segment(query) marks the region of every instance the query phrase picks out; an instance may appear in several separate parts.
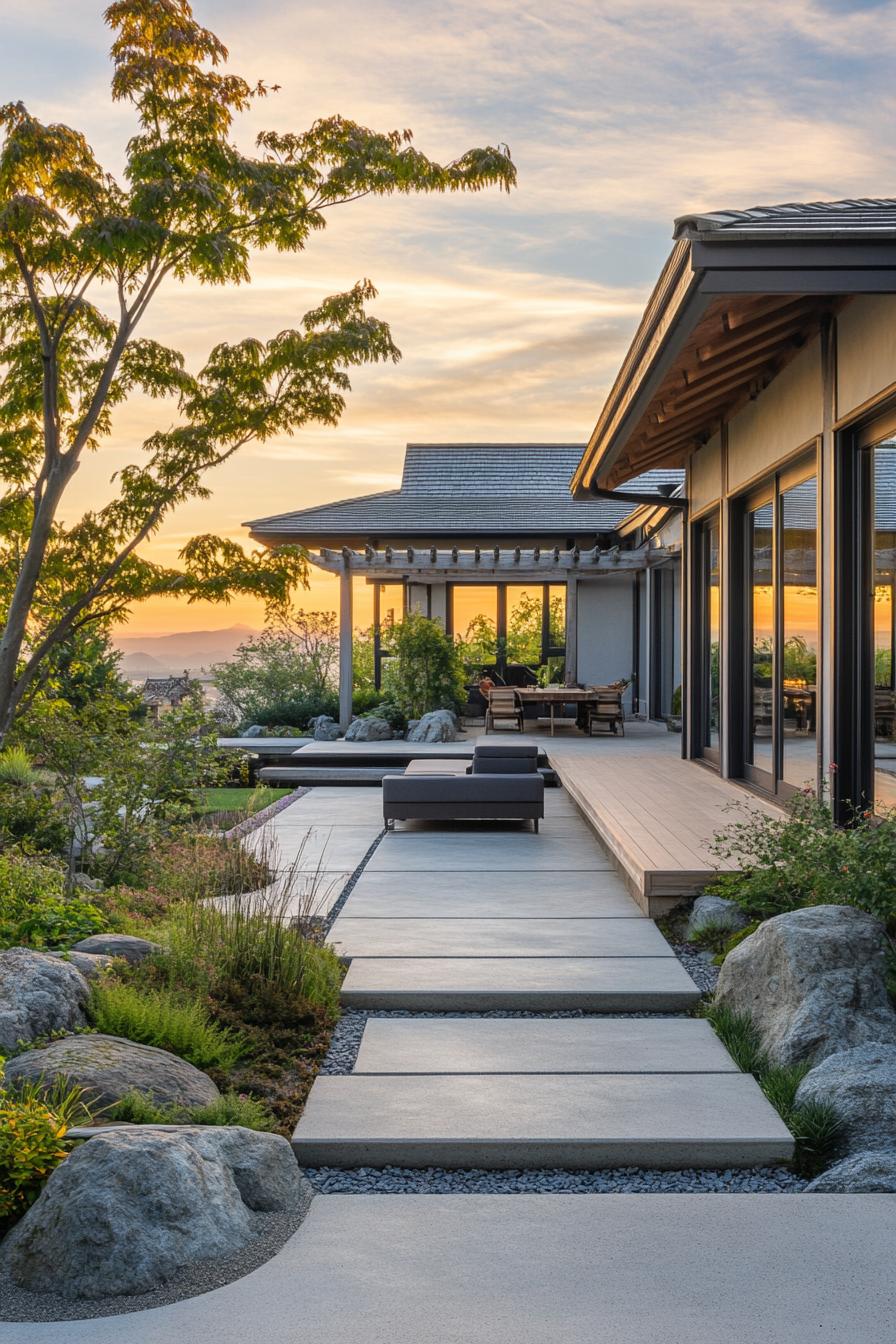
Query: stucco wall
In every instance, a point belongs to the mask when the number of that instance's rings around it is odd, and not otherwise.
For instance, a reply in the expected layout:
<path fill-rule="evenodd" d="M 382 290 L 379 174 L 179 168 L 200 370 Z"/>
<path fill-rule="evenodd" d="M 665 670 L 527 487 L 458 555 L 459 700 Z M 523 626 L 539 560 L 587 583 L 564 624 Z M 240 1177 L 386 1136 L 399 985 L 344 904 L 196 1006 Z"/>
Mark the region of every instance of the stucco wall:
<path fill-rule="evenodd" d="M 775 467 L 783 459 L 821 433 L 823 413 L 820 340 L 816 337 L 777 377 L 765 391 L 729 422 L 728 487 L 731 492 Z"/>
<path fill-rule="evenodd" d="M 577 675 L 580 682 L 599 685 L 630 676 L 632 671 L 632 655 L 634 575 L 629 573 L 593 580 L 581 580 L 578 586 L 578 648 Z M 626 702 L 630 705 L 630 694 Z"/>
<path fill-rule="evenodd" d="M 855 298 L 837 317 L 837 418 L 845 416 L 896 382 L 896 295 L 866 295 Z"/>

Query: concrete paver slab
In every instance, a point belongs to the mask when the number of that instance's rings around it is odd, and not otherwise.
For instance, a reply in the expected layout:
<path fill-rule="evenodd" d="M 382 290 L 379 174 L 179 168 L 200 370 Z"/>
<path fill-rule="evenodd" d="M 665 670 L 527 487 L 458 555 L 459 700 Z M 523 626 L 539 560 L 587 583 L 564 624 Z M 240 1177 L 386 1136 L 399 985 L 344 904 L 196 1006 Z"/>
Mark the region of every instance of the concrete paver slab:
<path fill-rule="evenodd" d="M 292 1140 L 300 1163 L 307 1166 L 438 1166 L 495 1169 L 538 1167 L 598 1168 L 631 1165 L 666 1168 L 751 1166 L 787 1161 L 793 1153 L 792 1136 L 751 1075 L 730 1072 L 689 1074 L 361 1075 L 317 1077 Z"/>
<path fill-rule="evenodd" d="M 675 957 L 673 949 L 651 920 L 574 918 L 558 919 L 473 919 L 461 921 L 436 918 L 368 919 L 341 914 L 329 934 L 340 955 L 351 958 L 382 957 Z"/>
<path fill-rule="evenodd" d="M 492 1009 L 521 1009 L 539 1011 L 574 1009 L 607 1012 L 640 1011 L 682 1011 L 700 999 L 699 990 L 676 957 L 643 958 L 482 958 L 359 958 L 350 965 L 342 987 L 342 1003 L 349 1007 L 446 1011 L 484 1011 Z"/>
<path fill-rule="evenodd" d="M 183 1302 L 127 1316 L 50 1324 L 0 1324 L 0 1344 L 140 1344 L 242 1344 L 257 1338 L 268 1344 L 346 1344 L 700 1344 L 859 1344 L 882 1344 L 891 1337 L 896 1304 L 891 1252 L 896 1236 L 896 1196 L 716 1194 L 520 1195 L 318 1195 L 302 1226 L 275 1258 L 242 1280 Z"/>
<path fill-rule="evenodd" d="M 441 870 L 447 875 L 459 870 L 545 872 L 612 870 L 612 864 L 599 843 L 590 837 L 553 837 L 521 828 L 495 830 L 472 824 L 462 831 L 390 832 L 384 838 L 368 865 L 371 871 Z"/>
<path fill-rule="evenodd" d="M 280 871 L 294 866 L 300 871 L 312 871 L 320 867 L 355 870 L 380 832 L 373 826 L 336 826 L 280 827 L 266 838 L 258 831 L 247 837 L 245 844 L 250 851 L 257 854 L 266 853 Z"/>
<path fill-rule="evenodd" d="M 706 1020 L 686 1018 L 575 1018 L 569 1019 L 481 1018 L 370 1018 L 365 1026 L 354 1074 L 442 1074 L 465 1073 L 500 1074 L 739 1072 L 736 1065 Z"/>
<path fill-rule="evenodd" d="M 523 883 L 518 874 L 458 872 L 446 877 L 442 872 L 371 872 L 369 868 L 362 873 L 346 905 L 345 914 L 365 918 L 506 918 L 645 917 L 616 873 L 605 871 L 569 874 L 560 873 Z"/>

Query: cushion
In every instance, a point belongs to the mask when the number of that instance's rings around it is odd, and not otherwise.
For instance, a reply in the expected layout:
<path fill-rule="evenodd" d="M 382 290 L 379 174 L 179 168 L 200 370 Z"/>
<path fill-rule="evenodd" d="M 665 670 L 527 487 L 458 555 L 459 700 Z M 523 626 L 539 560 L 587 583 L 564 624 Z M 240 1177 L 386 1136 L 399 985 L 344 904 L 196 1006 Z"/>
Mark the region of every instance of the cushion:
<path fill-rule="evenodd" d="M 502 756 L 531 757 L 537 759 L 538 747 L 536 743 L 503 741 L 494 741 L 492 742 L 477 742 L 474 747 L 474 760 L 478 757 Z"/>
<path fill-rule="evenodd" d="M 536 802 L 543 798 L 544 780 L 538 772 L 510 774 L 480 774 L 452 776 L 386 776 L 383 780 L 383 796 L 384 806 L 391 802 L 407 804 L 416 801 L 423 803 L 463 803 L 496 801 L 503 802 Z"/>

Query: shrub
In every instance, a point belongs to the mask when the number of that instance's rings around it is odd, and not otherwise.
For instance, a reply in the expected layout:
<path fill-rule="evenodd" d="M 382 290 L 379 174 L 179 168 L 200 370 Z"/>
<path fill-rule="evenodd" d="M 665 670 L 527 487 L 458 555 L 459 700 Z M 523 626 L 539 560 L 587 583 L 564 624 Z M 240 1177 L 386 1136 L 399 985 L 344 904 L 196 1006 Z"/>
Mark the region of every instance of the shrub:
<path fill-rule="evenodd" d="M 68 1154 L 70 1147 L 64 1140 L 74 1112 L 83 1111 L 81 1088 L 62 1089 L 58 1085 L 47 1099 L 42 1099 L 33 1086 L 14 1091 L 0 1090 L 0 1220 L 8 1221 L 20 1217 L 37 1198 L 50 1174 Z"/>
<path fill-rule="evenodd" d="M 896 931 L 896 816 L 875 818 L 866 813 L 856 815 L 852 826 L 838 827 L 824 799 L 802 792 L 791 800 L 786 816 L 780 817 L 749 811 L 747 817 L 716 836 L 712 848 L 717 857 L 734 862 L 739 871 L 721 873 L 707 888 L 707 892 L 736 900 L 752 917 L 762 919 L 802 907 L 820 904 L 845 904 L 860 907 L 883 921 L 891 932 Z"/>
<path fill-rule="evenodd" d="M 310 719 L 323 715 L 338 718 L 339 709 L 338 694 L 329 692 L 301 694 L 274 701 L 260 708 L 243 723 L 244 728 L 251 723 L 269 727 L 273 725 L 282 725 L 307 730 Z"/>
<path fill-rule="evenodd" d="M 233 1068 L 245 1050 L 245 1044 L 238 1034 L 214 1023 L 201 1003 L 168 988 L 145 988 L 134 983 L 106 981 L 93 987 L 89 1009 L 91 1020 L 99 1031 L 170 1051 L 202 1069 L 215 1068 L 227 1071 Z"/>
<path fill-rule="evenodd" d="M 67 811 L 61 799 L 45 788 L 23 788 L 18 784 L 0 781 L 0 848 L 16 847 L 24 852 L 63 855 L 68 854 L 71 832 Z"/>
<path fill-rule="evenodd" d="M 205 1106 L 189 1108 L 173 1105 L 161 1106 L 150 1097 L 138 1092 L 130 1092 L 104 1111 L 102 1118 L 104 1122 L 143 1124 L 239 1125 L 250 1129 L 267 1131 L 275 1129 L 276 1121 L 261 1101 L 245 1094 L 231 1091 Z"/>
<path fill-rule="evenodd" d="M 420 718 L 424 713 L 441 708 L 459 709 L 465 698 L 463 662 L 457 649 L 438 623 L 416 613 L 408 613 L 392 633 L 392 652 L 385 675 L 387 697 L 409 718 Z"/>
<path fill-rule="evenodd" d="M 44 777 L 33 765 L 26 751 L 21 747 L 10 746 L 0 750 L 0 786 L 9 785 L 24 788 L 39 785 Z"/>
<path fill-rule="evenodd" d="M 24 856 L 6 852 L 0 854 L 0 946 L 9 947 L 25 944 L 38 948 L 70 946 L 81 939 L 107 928 L 107 918 L 97 906 L 75 894 L 66 896 L 64 889 L 64 878 L 60 869 Z"/>
<path fill-rule="evenodd" d="M 385 699 L 383 692 L 371 686 L 356 687 L 353 693 L 352 709 L 355 716 L 363 716 L 376 711 L 378 707 Z"/>

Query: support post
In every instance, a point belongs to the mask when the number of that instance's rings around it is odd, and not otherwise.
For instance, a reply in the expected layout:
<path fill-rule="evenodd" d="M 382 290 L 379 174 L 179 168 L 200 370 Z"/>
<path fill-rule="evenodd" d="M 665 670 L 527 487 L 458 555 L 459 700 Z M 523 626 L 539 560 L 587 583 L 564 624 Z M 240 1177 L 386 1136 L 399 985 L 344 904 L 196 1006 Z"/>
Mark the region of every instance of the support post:
<path fill-rule="evenodd" d="M 567 577 L 566 592 L 565 631 L 565 679 L 568 684 L 578 682 L 577 666 L 578 664 L 577 631 L 578 626 L 577 611 L 578 578 L 571 574 Z"/>
<path fill-rule="evenodd" d="M 339 650 L 339 726 L 344 732 L 352 721 L 353 678 L 353 649 L 352 572 L 347 566 L 340 576 L 340 627 Z"/>

